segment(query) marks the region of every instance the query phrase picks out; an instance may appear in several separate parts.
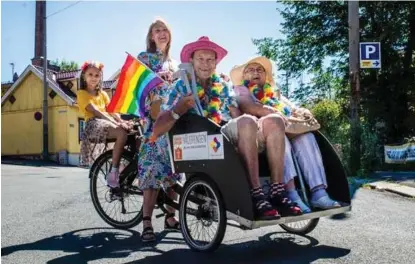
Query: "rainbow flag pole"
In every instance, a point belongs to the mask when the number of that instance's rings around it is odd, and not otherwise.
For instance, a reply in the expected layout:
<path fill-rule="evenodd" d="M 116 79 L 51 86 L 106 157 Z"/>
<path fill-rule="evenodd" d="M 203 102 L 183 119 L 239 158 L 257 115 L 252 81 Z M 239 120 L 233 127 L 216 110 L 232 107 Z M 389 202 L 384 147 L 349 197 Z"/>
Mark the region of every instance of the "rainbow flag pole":
<path fill-rule="evenodd" d="M 138 116 L 144 116 L 145 106 L 145 100 L 149 92 L 154 88 L 161 84 L 166 83 L 161 78 L 161 77 L 154 72 L 142 62 L 127 52 L 127 57 L 121 71 L 115 92 L 107 108 L 107 112 L 113 113 L 132 114 Z"/>

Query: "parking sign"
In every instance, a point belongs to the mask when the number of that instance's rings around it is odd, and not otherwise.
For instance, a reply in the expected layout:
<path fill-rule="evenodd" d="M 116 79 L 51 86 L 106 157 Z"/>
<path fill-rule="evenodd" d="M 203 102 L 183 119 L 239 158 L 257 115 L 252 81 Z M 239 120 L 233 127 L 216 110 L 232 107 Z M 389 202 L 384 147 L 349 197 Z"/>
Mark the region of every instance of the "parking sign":
<path fill-rule="evenodd" d="M 380 42 L 361 42 L 360 45 L 360 68 L 376 68 L 380 69 L 381 67 L 381 57 L 380 46 Z"/>

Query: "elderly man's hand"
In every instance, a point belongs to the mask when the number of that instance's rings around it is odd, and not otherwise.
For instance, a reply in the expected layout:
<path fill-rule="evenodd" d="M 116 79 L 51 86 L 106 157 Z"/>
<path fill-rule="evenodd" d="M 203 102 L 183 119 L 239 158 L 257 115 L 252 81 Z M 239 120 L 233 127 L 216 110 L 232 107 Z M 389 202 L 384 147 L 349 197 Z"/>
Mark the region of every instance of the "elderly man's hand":
<path fill-rule="evenodd" d="M 185 96 L 181 98 L 180 99 L 177 103 L 177 104 L 174 110 L 177 114 L 182 115 L 186 113 L 187 111 L 195 106 L 195 101 L 193 96 L 191 95 L 187 96 Z"/>

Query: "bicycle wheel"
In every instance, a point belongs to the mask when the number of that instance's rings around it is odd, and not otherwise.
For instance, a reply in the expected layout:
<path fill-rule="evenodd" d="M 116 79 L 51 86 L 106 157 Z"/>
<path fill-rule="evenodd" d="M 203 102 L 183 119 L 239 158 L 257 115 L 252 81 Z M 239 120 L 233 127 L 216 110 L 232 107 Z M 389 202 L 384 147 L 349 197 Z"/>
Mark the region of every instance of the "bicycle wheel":
<path fill-rule="evenodd" d="M 304 220 L 280 225 L 282 229 L 283 229 L 289 233 L 300 235 L 305 235 L 313 231 L 317 225 L 319 221 L 319 217 L 314 219 Z"/>
<path fill-rule="evenodd" d="M 135 178 L 136 177 L 137 165 L 134 159 L 134 154 L 125 150 L 121 155 L 119 168 L 122 176 L 120 178 L 120 187 L 115 193 L 106 185 L 106 176 L 110 171 L 112 164 L 112 149 L 99 156 L 92 166 L 90 172 L 90 193 L 93 204 L 100 217 L 108 224 L 116 228 L 123 229 L 128 229 L 137 226 L 142 220 L 142 207 L 143 201 L 142 192 L 138 189 Z"/>
<path fill-rule="evenodd" d="M 179 219 L 182 233 L 186 243 L 193 251 L 211 252 L 217 249 L 223 240 L 226 229 L 227 222 L 226 221 L 225 208 L 223 200 L 219 190 L 214 182 L 210 178 L 206 177 L 195 176 L 191 178 L 184 188 L 183 194 L 180 198 L 180 202 Z"/>

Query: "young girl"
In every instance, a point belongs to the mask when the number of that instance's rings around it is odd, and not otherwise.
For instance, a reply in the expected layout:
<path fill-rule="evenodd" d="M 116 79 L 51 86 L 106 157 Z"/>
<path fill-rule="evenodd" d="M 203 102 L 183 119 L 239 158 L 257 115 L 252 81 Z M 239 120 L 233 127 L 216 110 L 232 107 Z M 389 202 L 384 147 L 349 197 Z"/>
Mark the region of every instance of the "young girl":
<path fill-rule="evenodd" d="M 171 187 L 179 178 L 179 175 L 173 174 L 168 153 L 168 146 L 166 137 L 161 137 L 154 143 L 149 142 L 150 135 L 151 137 L 153 125 L 159 113 L 162 100 L 167 99 L 168 93 L 168 85 L 161 85 L 150 92 L 145 101 L 144 133 L 144 140 L 140 147 L 138 161 L 138 169 L 139 187 L 144 191 L 143 212 L 143 223 L 142 242 L 155 241 L 155 236 L 151 222 L 151 218 L 159 189 Z M 165 80 L 171 83 L 173 74 L 177 69 L 177 63 L 170 58 L 171 32 L 166 23 L 162 19 L 158 19 L 150 25 L 147 37 L 147 50 L 138 55 L 138 59 L 144 63 Z M 178 230 L 180 226 L 174 216 L 174 208 L 168 208 L 170 213 L 166 215 L 164 228 Z M 174 192 L 170 191 L 169 196 L 175 200 Z"/>
<path fill-rule="evenodd" d="M 96 143 L 104 143 L 106 139 L 117 139 L 113 149 L 112 166 L 111 170 L 107 177 L 107 183 L 109 187 L 114 188 L 119 186 L 118 178 L 119 174 L 118 167 L 123 149 L 127 139 L 127 132 L 131 127 L 129 122 L 122 120 L 118 114 L 110 114 L 106 112 L 106 108 L 110 101 L 107 93 L 102 91 L 102 74 L 103 64 L 95 61 L 87 61 L 81 66 L 80 86 L 77 95 L 77 102 L 79 107 L 79 111 L 83 114 L 86 123 L 83 138 L 81 145 L 81 165 L 86 166 L 90 166 L 94 160 L 95 156 L 94 150 Z"/>

